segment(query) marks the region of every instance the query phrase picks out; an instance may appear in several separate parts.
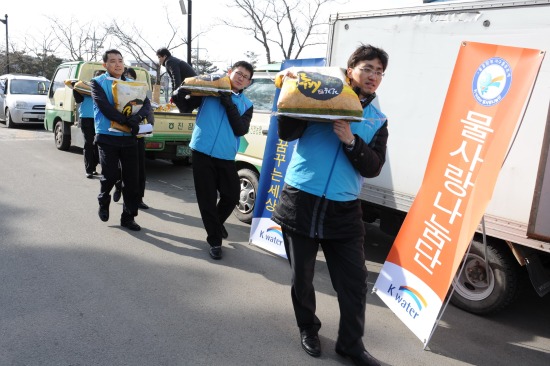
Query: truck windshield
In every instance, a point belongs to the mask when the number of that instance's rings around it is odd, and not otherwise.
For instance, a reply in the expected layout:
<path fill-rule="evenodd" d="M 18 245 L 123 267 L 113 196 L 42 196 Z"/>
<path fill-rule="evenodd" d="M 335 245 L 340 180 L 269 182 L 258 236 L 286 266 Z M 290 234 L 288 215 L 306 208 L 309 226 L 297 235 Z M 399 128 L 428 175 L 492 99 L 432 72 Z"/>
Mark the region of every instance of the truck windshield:
<path fill-rule="evenodd" d="M 41 95 L 45 95 L 49 87 L 50 82 L 41 80 L 31 80 L 13 79 L 10 84 L 10 90 L 11 94 Z"/>
<path fill-rule="evenodd" d="M 254 109 L 255 111 L 259 110 L 270 111 L 272 110 L 275 93 L 276 89 L 274 83 L 271 79 L 267 78 L 258 78 L 253 80 L 252 84 L 244 91 L 245 95 L 253 102 Z"/>

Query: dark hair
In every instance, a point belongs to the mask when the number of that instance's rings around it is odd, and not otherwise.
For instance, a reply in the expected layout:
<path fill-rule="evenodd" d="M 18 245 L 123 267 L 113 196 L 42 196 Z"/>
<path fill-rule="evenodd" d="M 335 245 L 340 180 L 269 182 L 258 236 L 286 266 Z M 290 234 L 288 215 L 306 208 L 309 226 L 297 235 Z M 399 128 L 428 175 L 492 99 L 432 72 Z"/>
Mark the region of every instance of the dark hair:
<path fill-rule="evenodd" d="M 121 52 L 115 49 L 110 49 L 106 51 L 105 52 L 103 55 L 103 62 L 106 63 L 108 59 L 108 55 L 111 54 L 117 54 L 121 56 L 122 58 L 122 56 Z"/>
<path fill-rule="evenodd" d="M 374 47 L 374 46 L 367 44 L 366 45 L 362 44 L 352 53 L 348 60 L 347 68 L 352 68 L 356 66 L 359 62 L 367 60 L 373 60 L 377 58 L 381 61 L 384 72 L 387 68 L 389 56 L 383 49 Z"/>
<path fill-rule="evenodd" d="M 251 79 L 254 73 L 254 69 L 253 66 L 249 63 L 245 61 L 238 61 L 233 64 L 232 69 L 234 69 L 238 67 L 242 67 L 246 69 L 250 73 L 250 77 Z"/>
<path fill-rule="evenodd" d="M 127 67 L 124 73 L 124 74 L 128 76 L 134 80 L 138 79 L 137 78 L 137 75 L 135 70 L 133 68 L 129 67 L 128 69 Z"/>
<path fill-rule="evenodd" d="M 171 56 L 171 52 L 165 47 L 161 48 L 156 51 L 157 58 L 159 56 L 167 57 L 169 57 Z"/>
<path fill-rule="evenodd" d="M 99 70 L 95 70 L 93 76 L 94 77 L 96 77 L 105 73 L 107 71 L 103 69 L 97 69 Z"/>

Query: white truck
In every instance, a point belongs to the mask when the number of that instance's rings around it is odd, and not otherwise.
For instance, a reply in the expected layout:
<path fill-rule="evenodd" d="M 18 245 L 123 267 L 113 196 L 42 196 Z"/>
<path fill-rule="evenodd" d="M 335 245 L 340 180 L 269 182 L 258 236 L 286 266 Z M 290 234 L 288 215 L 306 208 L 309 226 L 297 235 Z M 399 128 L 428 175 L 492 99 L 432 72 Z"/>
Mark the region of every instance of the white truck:
<path fill-rule="evenodd" d="M 528 1 L 497 1 L 441 2 L 411 7 L 331 15 L 327 58 L 329 65 L 345 67 L 348 57 L 359 44 L 368 43 L 386 50 L 389 55 L 389 64 L 375 100 L 388 117 L 389 137 L 386 163 L 379 177 L 367 180 L 361 192 L 365 221 L 379 220 L 380 228 L 389 233 L 396 234 L 420 187 L 459 48 L 462 41 L 468 41 L 538 49 L 550 51 L 550 1 L 546 0 Z M 541 297 L 550 291 L 550 161 L 549 157 L 550 135 L 550 57 L 546 55 L 523 119 L 519 125 L 500 173 L 493 196 L 484 216 L 488 247 L 483 248 L 481 236 L 476 236 L 461 274 L 455 277 L 452 303 L 470 312 L 484 314 L 502 310 L 518 296 L 526 266 L 532 283 Z"/>

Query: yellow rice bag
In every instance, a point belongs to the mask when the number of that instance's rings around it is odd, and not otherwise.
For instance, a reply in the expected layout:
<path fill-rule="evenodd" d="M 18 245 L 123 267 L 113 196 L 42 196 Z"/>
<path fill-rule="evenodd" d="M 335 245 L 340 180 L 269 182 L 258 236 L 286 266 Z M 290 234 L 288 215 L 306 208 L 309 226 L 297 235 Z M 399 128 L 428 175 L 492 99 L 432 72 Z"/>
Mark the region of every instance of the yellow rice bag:
<path fill-rule="evenodd" d="M 91 84 L 88 82 L 76 79 L 69 79 L 64 81 L 64 84 L 71 89 L 73 89 L 77 91 L 82 95 L 92 96 L 91 95 Z"/>
<path fill-rule="evenodd" d="M 218 96 L 220 92 L 231 93 L 231 84 L 229 76 L 220 74 L 211 74 L 209 75 L 203 75 L 185 78 L 183 82 L 179 88 L 190 92 L 192 96 Z"/>
<path fill-rule="evenodd" d="M 148 85 L 145 83 L 133 81 L 125 81 L 114 78 L 112 86 L 113 97 L 114 97 L 115 108 L 126 116 L 130 116 L 136 114 L 141 108 L 147 95 Z"/>
<path fill-rule="evenodd" d="M 277 104 L 278 114 L 304 119 L 310 119 L 329 122 L 333 120 L 340 119 L 351 121 L 358 121 L 362 119 L 363 110 L 359 98 L 350 86 L 344 69 L 337 67 L 292 67 L 279 72 L 276 77 L 275 83 L 281 90 Z"/>

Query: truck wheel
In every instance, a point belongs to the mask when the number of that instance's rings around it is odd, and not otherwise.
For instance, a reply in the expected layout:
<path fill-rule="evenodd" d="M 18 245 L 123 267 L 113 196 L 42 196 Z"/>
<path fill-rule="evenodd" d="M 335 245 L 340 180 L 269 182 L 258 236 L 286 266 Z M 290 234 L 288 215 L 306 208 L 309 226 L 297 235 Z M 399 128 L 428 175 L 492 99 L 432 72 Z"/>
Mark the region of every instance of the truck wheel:
<path fill-rule="evenodd" d="M 487 257 L 490 263 L 487 268 L 485 261 L 485 250 L 482 242 L 474 240 L 468 256 L 464 259 L 466 263 L 462 272 L 456 275 L 452 283 L 454 291 L 450 301 L 454 305 L 466 311 L 476 314 L 486 314 L 495 313 L 502 310 L 512 303 L 518 297 L 520 288 L 519 283 L 520 267 L 508 246 L 498 243 L 487 243 Z"/>
<path fill-rule="evenodd" d="M 252 218 L 254 209 L 259 180 L 259 175 L 255 172 L 249 169 L 243 168 L 238 171 L 240 182 L 240 194 L 238 203 L 232 213 L 241 221 L 248 224 L 252 223 Z"/>
<path fill-rule="evenodd" d="M 55 144 L 57 149 L 65 151 L 69 149 L 71 141 L 70 140 L 70 136 L 65 136 L 64 133 L 64 122 L 62 121 L 58 121 L 55 125 L 54 130 L 54 134 Z"/>
<path fill-rule="evenodd" d="M 12 118 L 11 115 L 9 108 L 6 108 L 6 110 L 5 117 L 6 115 L 5 123 L 7 128 L 14 128 L 16 124 L 15 123 Z"/>

